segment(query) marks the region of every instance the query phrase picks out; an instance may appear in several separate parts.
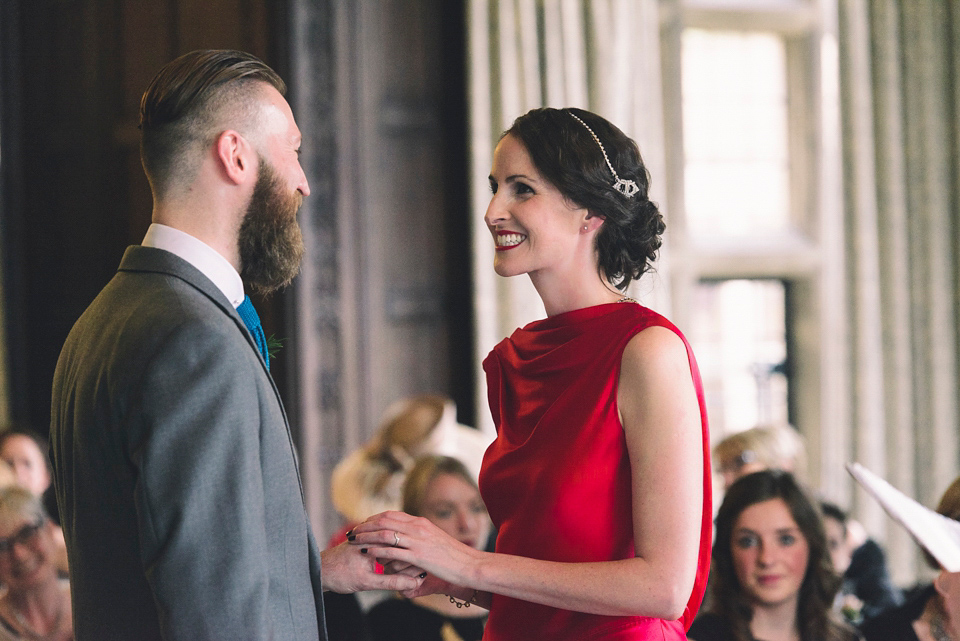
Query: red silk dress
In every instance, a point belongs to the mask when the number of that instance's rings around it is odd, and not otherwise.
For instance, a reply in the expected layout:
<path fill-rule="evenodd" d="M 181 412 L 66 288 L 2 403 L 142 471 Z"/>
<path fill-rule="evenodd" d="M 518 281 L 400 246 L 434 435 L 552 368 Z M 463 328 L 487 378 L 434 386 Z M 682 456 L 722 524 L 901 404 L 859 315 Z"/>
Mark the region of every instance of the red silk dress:
<path fill-rule="evenodd" d="M 498 436 L 485 454 L 480 479 L 481 494 L 498 529 L 497 552 L 560 562 L 596 562 L 634 558 L 631 469 L 616 400 L 622 353 L 632 336 L 650 326 L 668 327 L 686 342 L 679 330 L 664 317 L 638 304 L 614 303 L 576 310 L 531 323 L 497 345 L 484 361 L 490 405 Z M 700 375 L 688 344 L 687 351 L 702 418 L 703 458 L 703 509 L 696 581 L 682 618 L 675 621 L 636 616 L 605 616 L 559 609 L 494 594 L 484 641 L 516 641 L 538 639 L 561 641 L 682 640 L 697 612 L 707 583 L 712 532 L 711 487 L 708 429 Z"/>

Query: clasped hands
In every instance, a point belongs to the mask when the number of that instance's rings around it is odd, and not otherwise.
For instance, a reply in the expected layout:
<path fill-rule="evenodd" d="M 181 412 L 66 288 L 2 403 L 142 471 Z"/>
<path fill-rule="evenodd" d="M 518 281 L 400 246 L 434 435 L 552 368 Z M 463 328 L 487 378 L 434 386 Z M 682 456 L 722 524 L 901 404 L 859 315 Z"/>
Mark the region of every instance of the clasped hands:
<path fill-rule="evenodd" d="M 388 511 L 372 516 L 348 532 L 348 545 L 358 548 L 362 555 L 378 562 L 383 566 L 385 574 L 412 577 L 418 581 L 415 587 L 398 589 L 408 599 L 434 593 L 457 594 L 464 592 L 463 586 L 472 584 L 471 568 L 475 567 L 483 553 L 456 540 L 427 519 L 396 511 Z"/>

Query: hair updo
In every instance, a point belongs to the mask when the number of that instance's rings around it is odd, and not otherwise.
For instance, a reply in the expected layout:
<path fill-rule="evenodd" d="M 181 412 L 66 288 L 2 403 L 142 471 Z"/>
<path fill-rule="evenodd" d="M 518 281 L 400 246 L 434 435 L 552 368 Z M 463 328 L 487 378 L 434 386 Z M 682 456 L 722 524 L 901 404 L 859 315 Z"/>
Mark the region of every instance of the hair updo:
<path fill-rule="evenodd" d="M 593 113 L 579 109 L 538 108 L 521 115 L 504 134 L 513 136 L 523 144 L 539 173 L 570 201 L 605 220 L 597 235 L 598 268 L 601 275 L 621 290 L 650 270 L 660 247 L 665 225 L 657 205 L 648 199 L 649 176 L 636 143 L 609 121 Z M 621 179 L 634 181 L 640 190 L 631 197 L 625 196 L 613 187 L 615 180 L 605 160 L 603 151 L 585 127 L 573 115 L 588 125 L 600 140 L 610 162 Z"/>

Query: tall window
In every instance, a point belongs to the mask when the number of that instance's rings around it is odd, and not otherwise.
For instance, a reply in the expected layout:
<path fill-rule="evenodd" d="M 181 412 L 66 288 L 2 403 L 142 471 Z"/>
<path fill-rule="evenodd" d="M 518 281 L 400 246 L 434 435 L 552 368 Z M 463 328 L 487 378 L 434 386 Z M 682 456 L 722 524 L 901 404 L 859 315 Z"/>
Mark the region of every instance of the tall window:
<path fill-rule="evenodd" d="M 787 340 L 785 314 L 785 287 L 780 280 L 733 280 L 703 281 L 696 287 L 692 307 L 692 324 L 688 329 L 688 337 L 695 345 L 709 405 L 708 412 L 714 430 L 728 433 L 759 425 L 788 423 Z"/>
<path fill-rule="evenodd" d="M 697 237 L 766 235 L 783 230 L 790 224 L 787 118 L 786 56 L 783 38 L 774 33 L 719 31 L 686 28 L 682 37 L 682 74 L 686 216 L 689 234 Z"/>
<path fill-rule="evenodd" d="M 803 432 L 820 430 L 819 350 L 817 305 L 820 246 L 819 121 L 819 25 L 814 0 L 662 0 L 678 20 L 666 22 L 665 50 L 674 54 L 679 77 L 671 106 L 669 91 L 666 113 L 680 115 L 667 124 L 682 155 L 671 163 L 681 176 L 673 178 L 673 203 L 682 202 L 679 220 L 671 221 L 678 238 L 673 244 L 674 289 L 681 317 L 702 369 L 714 443 L 728 434 L 761 424 L 791 423 Z"/>

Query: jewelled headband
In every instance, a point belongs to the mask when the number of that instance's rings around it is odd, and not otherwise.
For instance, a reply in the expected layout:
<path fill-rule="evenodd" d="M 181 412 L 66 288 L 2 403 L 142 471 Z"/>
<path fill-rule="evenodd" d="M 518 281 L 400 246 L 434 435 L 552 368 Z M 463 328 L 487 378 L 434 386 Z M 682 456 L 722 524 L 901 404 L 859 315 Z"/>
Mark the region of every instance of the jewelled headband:
<path fill-rule="evenodd" d="M 631 180 L 625 180 L 619 177 L 608 157 L 604 147 L 597 135 L 594 132 L 583 120 L 571 112 L 567 112 L 583 126 L 589 133 L 600 148 L 605 161 L 615 180 L 612 187 L 627 197 L 632 197 L 640 190 L 635 181 Z"/>

